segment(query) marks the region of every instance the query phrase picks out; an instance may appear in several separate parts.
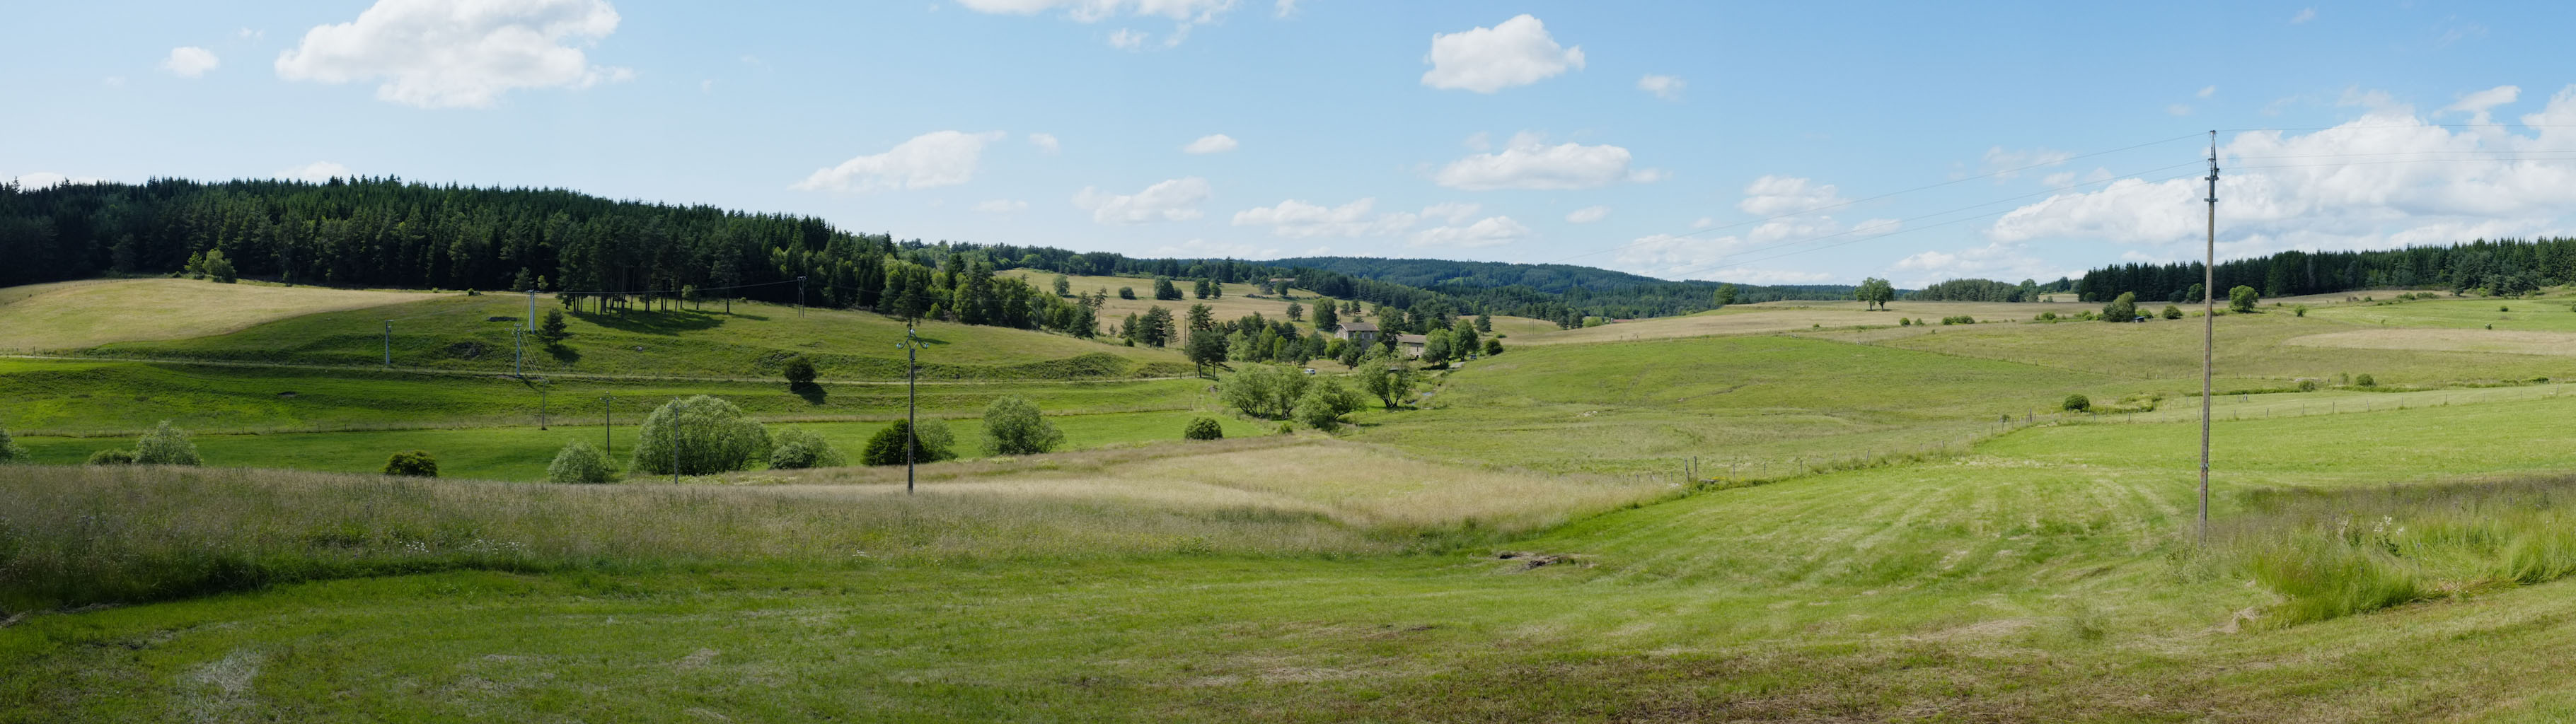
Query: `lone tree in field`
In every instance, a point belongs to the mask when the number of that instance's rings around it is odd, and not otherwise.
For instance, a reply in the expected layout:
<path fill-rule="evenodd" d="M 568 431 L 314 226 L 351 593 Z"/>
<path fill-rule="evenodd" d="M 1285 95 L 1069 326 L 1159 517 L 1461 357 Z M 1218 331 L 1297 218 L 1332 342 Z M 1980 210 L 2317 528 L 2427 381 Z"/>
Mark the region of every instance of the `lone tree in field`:
<path fill-rule="evenodd" d="M 534 335 L 548 347 L 558 346 L 573 334 L 569 332 L 565 316 L 561 310 L 550 310 Z"/>
<path fill-rule="evenodd" d="M 728 401 L 705 394 L 671 401 L 649 413 L 639 431 L 640 437 L 630 469 L 651 474 L 673 474 L 675 467 L 679 474 L 698 475 L 740 470 L 770 452 L 771 443 L 764 427 L 746 417 L 739 407 Z"/>
<path fill-rule="evenodd" d="M 1052 283 L 1052 288 L 1057 297 L 1062 297 L 1071 296 L 1069 278 L 1065 275 L 1059 274 L 1054 276 Z"/>
<path fill-rule="evenodd" d="M 2089 398 L 2081 394 L 2071 394 L 2062 402 L 2062 409 L 2077 412 L 2085 412 L 2090 410 L 2091 405 Z"/>
<path fill-rule="evenodd" d="M 133 453 L 135 464 L 196 466 L 203 464 L 198 452 L 185 432 L 172 427 L 168 420 L 159 423 L 154 430 L 146 433 L 139 438 Z"/>
<path fill-rule="evenodd" d="M 803 428 L 791 428 L 782 431 L 775 436 L 775 444 L 768 459 L 769 467 L 777 470 L 840 466 L 846 464 L 846 457 L 817 434 Z"/>
<path fill-rule="evenodd" d="M 1184 431 L 1183 439 L 1194 440 L 1213 440 L 1222 439 L 1224 435 L 1221 423 L 1216 419 L 1205 417 L 1197 417 L 1187 424 Z"/>
<path fill-rule="evenodd" d="M 1292 302 L 1287 306 L 1285 313 L 1287 318 L 1292 321 L 1303 321 L 1304 317 L 1304 308 L 1300 303 Z"/>
<path fill-rule="evenodd" d="M 919 463 L 936 462 L 953 458 L 953 437 L 945 423 L 935 420 L 924 420 L 917 437 L 910 434 L 911 428 L 905 420 L 898 420 L 870 437 L 862 452 L 862 464 L 871 466 L 902 465 L 906 463 L 906 441 L 909 437 L 914 443 L 912 462 Z"/>
<path fill-rule="evenodd" d="M 1864 279 L 1855 291 L 1855 298 L 1865 303 L 1865 309 L 1878 310 L 1885 310 L 1895 296 L 1892 284 L 1886 280 L 1873 277 Z"/>
<path fill-rule="evenodd" d="M 2136 316 L 2136 294 L 2129 292 L 2123 292 L 2110 302 L 2106 303 L 2102 312 L 2104 321 L 2111 322 L 2126 322 L 2133 321 Z"/>
<path fill-rule="evenodd" d="M 609 483 L 616 478 L 617 472 L 613 466 L 598 449 L 581 441 L 575 441 L 560 450 L 547 468 L 548 481 L 555 483 Z"/>
<path fill-rule="evenodd" d="M 985 410 L 984 419 L 987 435 L 986 452 L 996 455 L 1021 455 L 1047 453 L 1061 445 L 1064 439 L 1063 434 L 1044 418 L 1036 406 L 1018 397 L 1004 397 L 994 401 Z"/>
<path fill-rule="evenodd" d="M 415 450 L 392 454 L 381 471 L 383 475 L 414 477 L 438 477 L 437 463 L 432 455 L 426 451 Z"/>
<path fill-rule="evenodd" d="M 1158 276 L 1154 281 L 1153 292 L 1155 300 L 1178 300 L 1183 298 L 1181 293 L 1170 278 Z"/>
<path fill-rule="evenodd" d="M 788 359 L 783 367 L 783 374 L 785 378 L 791 385 L 800 387 L 812 384 L 817 376 L 817 370 L 810 360 L 801 355 Z"/>
<path fill-rule="evenodd" d="M 2259 294 L 2253 287 L 2240 285 L 2231 289 L 2229 293 L 2230 300 L 2229 311 L 2236 313 L 2249 313 L 2254 312 L 2260 300 Z"/>
<path fill-rule="evenodd" d="M 1118 295 L 1120 299 L 1131 300 L 1138 299 L 1132 287 L 1123 286 L 1119 288 Z"/>

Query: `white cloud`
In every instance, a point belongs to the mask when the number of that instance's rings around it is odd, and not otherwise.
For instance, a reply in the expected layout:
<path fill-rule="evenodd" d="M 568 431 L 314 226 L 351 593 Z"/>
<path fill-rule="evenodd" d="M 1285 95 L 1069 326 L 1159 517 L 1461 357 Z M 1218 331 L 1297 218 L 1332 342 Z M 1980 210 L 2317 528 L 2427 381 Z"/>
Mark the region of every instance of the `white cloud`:
<path fill-rule="evenodd" d="M 319 161 L 312 163 L 280 170 L 274 173 L 274 177 L 294 179 L 321 184 L 333 178 L 352 178 L 356 176 L 344 165 L 329 161 Z"/>
<path fill-rule="evenodd" d="M 45 171 L 35 171 L 14 177 L 11 181 L 22 189 L 29 190 L 42 189 L 64 184 L 91 184 L 105 182 L 109 180 L 101 177 L 70 176 L 60 173 Z"/>
<path fill-rule="evenodd" d="M 958 0 L 959 5 L 980 13 L 1027 15 L 1062 9 L 1067 19 L 1086 24 L 1121 16 L 1165 18 L 1175 22 L 1175 29 L 1164 45 L 1169 48 L 1182 42 L 1194 26 L 1214 22 L 1234 7 L 1236 0 Z M 1131 29 L 1123 29 L 1111 35 L 1111 44 L 1122 49 L 1134 49 L 1141 46 L 1147 35 Z"/>
<path fill-rule="evenodd" d="M 1453 225 L 1460 223 L 1473 216 L 1482 210 L 1481 204 L 1470 202 L 1444 202 L 1425 207 L 1419 215 L 1425 219 L 1439 219 Z"/>
<path fill-rule="evenodd" d="M 2520 117 L 2532 136 L 2486 126 L 2451 130 L 2430 123 L 2383 94 L 2352 93 L 2373 109 L 2336 128 L 2300 135 L 2279 131 L 2245 132 L 2223 146 L 2218 194 L 2222 254 L 2253 254 L 2291 248 L 2328 249 L 2375 248 L 2407 243 L 2445 243 L 2478 237 L 2529 236 L 2570 231 L 2568 209 L 2576 207 L 2576 146 L 2576 129 L 2558 127 L 2576 123 L 2576 85 L 2556 94 L 2542 111 Z M 1994 241 L 2105 240 L 2136 245 L 2155 253 L 2168 247 L 2200 244 L 2206 222 L 2202 172 L 2186 172 L 2164 180 L 2121 179 L 2096 192 L 2058 195 L 2016 209 L 1993 222 L 1985 233 Z"/>
<path fill-rule="evenodd" d="M 334 84 L 381 78 L 377 98 L 424 108 L 492 106 L 502 93 L 516 88 L 581 87 L 632 78 L 631 69 L 591 65 L 583 49 L 614 32 L 621 18 L 605 0 L 380 0 L 351 22 L 311 28 L 296 48 L 283 52 L 273 65 L 281 78 Z"/>
<path fill-rule="evenodd" d="M 1983 246 L 1951 251 L 1928 250 L 1908 256 L 1891 267 L 1889 276 L 1901 287 L 1918 288 L 1937 282 L 1963 278 L 1986 278 L 2010 283 L 2022 279 L 2047 280 L 2062 276 L 2072 276 L 2081 272 L 2054 266 L 2028 253 L 2023 245 L 1995 242 Z"/>
<path fill-rule="evenodd" d="M 2042 185 L 2051 188 L 2061 188 L 2081 184 L 2097 183 L 2112 180 L 2114 175 L 2105 168 L 2097 167 L 2091 171 L 2080 174 L 2073 171 L 2052 173 L 2042 178 Z"/>
<path fill-rule="evenodd" d="M 966 133 L 952 130 L 923 134 L 897 145 L 884 153 L 855 157 L 836 166 L 817 170 L 790 188 L 795 190 L 866 191 L 927 188 L 962 184 L 971 180 L 985 145 L 1003 138 L 1003 132 Z"/>
<path fill-rule="evenodd" d="M 1060 143 L 1056 136 L 1049 133 L 1031 133 L 1026 136 L 1028 141 L 1042 152 L 1049 155 L 1054 155 L 1060 152 Z"/>
<path fill-rule="evenodd" d="M 1218 153 L 1235 150 L 1239 145 L 1236 140 L 1224 134 L 1214 134 L 1199 138 L 1186 145 L 1183 149 L 1186 153 L 1195 154 L 1207 154 Z"/>
<path fill-rule="evenodd" d="M 1426 220 L 1458 225 L 1481 210 L 1481 204 L 1450 202 L 1431 205 L 1418 212 L 1375 212 L 1375 198 L 1363 198 L 1340 206 L 1328 207 L 1294 199 L 1286 200 L 1274 206 L 1249 209 L 1235 214 L 1231 223 L 1237 226 L 1270 226 L 1274 236 L 1294 238 L 1388 236 L 1404 232 Z"/>
<path fill-rule="evenodd" d="M 1595 205 L 1575 210 L 1566 216 L 1565 220 L 1570 223 L 1582 224 L 1598 222 L 1608 217 L 1610 210 L 1607 206 Z"/>
<path fill-rule="evenodd" d="M 1469 248 L 1501 245 L 1532 236 L 1531 229 L 1506 216 L 1487 217 L 1465 226 L 1450 225 L 1430 228 L 1414 233 L 1409 244 L 1417 247 L 1430 246 Z"/>
<path fill-rule="evenodd" d="M 197 78 L 220 65 L 220 60 L 215 54 L 201 47 L 184 46 L 172 49 L 159 67 L 177 76 L 187 78 Z"/>
<path fill-rule="evenodd" d="M 1026 209 L 1028 205 L 1024 200 L 994 199 L 979 203 L 973 208 L 977 211 L 988 213 L 1013 213 Z"/>
<path fill-rule="evenodd" d="M 2211 98 L 2217 90 L 2215 85 L 2209 85 L 2195 93 L 2195 97 L 2204 99 Z"/>
<path fill-rule="evenodd" d="M 2290 24 L 2302 24 L 2313 20 L 2317 15 L 2316 11 L 2314 7 L 2308 7 L 2301 10 L 2292 17 L 2289 21 Z"/>
<path fill-rule="evenodd" d="M 1666 100 L 1679 100 L 1682 91 L 1687 85 L 1686 81 L 1676 76 L 1647 74 L 1637 81 L 1636 88 Z"/>
<path fill-rule="evenodd" d="M 1846 203 L 1834 184 L 1815 184 L 1809 178 L 1765 175 L 1748 184 L 1743 191 L 1745 198 L 1738 202 L 1738 208 L 1748 213 L 1764 217 L 1805 213 Z"/>
<path fill-rule="evenodd" d="M 1462 141 L 1462 145 L 1469 150 L 1481 152 L 1490 150 L 1493 146 L 1490 133 L 1483 131 L 1479 131 L 1471 134 Z"/>
<path fill-rule="evenodd" d="M 2461 96 L 2456 102 L 2437 111 L 2436 115 L 2447 113 L 2467 113 L 2471 115 L 2470 124 L 2481 125 L 2492 123 L 2490 112 L 2495 107 L 2512 103 L 2518 99 L 2520 91 L 2518 86 L 2505 85 Z"/>
<path fill-rule="evenodd" d="M 1276 17 L 1285 18 L 1293 16 L 1297 11 L 1298 0 L 1276 0 L 1275 7 L 1275 11 Z"/>
<path fill-rule="evenodd" d="M 1491 93 L 1507 87 L 1530 84 L 1562 73 L 1569 68 L 1584 68 L 1585 59 L 1581 47 L 1563 48 L 1549 35 L 1541 21 L 1524 13 L 1490 28 L 1480 26 L 1467 31 L 1433 35 L 1431 48 L 1424 60 L 1434 67 L 1422 75 L 1421 83 L 1429 87 Z"/>
<path fill-rule="evenodd" d="M 1133 195 L 1111 195 L 1086 186 L 1072 201 L 1077 207 L 1093 212 L 1094 220 L 1102 224 L 1134 224 L 1195 219 L 1202 215 L 1196 206 L 1212 197 L 1212 187 L 1204 178 L 1187 177 L 1158 182 Z"/>
<path fill-rule="evenodd" d="M 1522 189 L 1562 190 L 1597 188 L 1629 177 L 1630 153 L 1626 148 L 1610 145 L 1581 145 L 1572 142 L 1551 146 L 1533 133 L 1516 134 L 1507 148 L 1497 152 L 1471 155 L 1451 163 L 1437 173 L 1434 180 L 1441 186 L 1469 190 Z"/>

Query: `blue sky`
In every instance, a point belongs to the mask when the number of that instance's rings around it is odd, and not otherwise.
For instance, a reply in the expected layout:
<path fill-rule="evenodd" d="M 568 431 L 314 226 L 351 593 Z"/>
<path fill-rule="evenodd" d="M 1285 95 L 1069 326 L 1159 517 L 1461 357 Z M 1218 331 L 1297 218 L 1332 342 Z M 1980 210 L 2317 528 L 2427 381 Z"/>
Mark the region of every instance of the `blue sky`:
<path fill-rule="evenodd" d="M 34 186 L 62 179 L 365 175 L 482 185 L 557 186 L 613 197 L 819 215 L 847 228 L 912 238 L 1046 245 L 1144 255 L 1271 257 L 1326 254 L 1581 263 L 1666 277 L 1778 283 L 1890 278 L 1907 286 L 1958 276 L 2045 279 L 2107 262 L 2198 257 L 2200 131 L 2222 130 L 2221 256 L 2300 248 L 2364 248 L 2565 232 L 2576 195 L 2576 100 L 2556 48 L 2568 7 L 2296 2 L 2139 6 L 2051 3 L 1366 3 L 1336 0 L 976 0 L 896 3 L 720 4 L 601 0 L 364 0 L 356 2 L 19 4 L 0 31 L 14 58 L 0 81 L 0 176 Z"/>

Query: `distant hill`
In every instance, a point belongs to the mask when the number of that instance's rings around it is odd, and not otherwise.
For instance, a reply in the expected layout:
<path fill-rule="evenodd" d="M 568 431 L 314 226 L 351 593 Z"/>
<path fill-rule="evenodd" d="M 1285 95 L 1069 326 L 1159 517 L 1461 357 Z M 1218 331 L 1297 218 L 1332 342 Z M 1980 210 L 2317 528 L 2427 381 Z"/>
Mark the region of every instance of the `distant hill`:
<path fill-rule="evenodd" d="M 1531 264 L 1433 259 L 1404 259 L 1353 257 L 1299 257 L 1268 262 L 1279 266 L 1315 268 L 1357 277 L 1422 288 L 1449 291 L 1460 287 L 1475 288 L 1523 287 L 1548 294 L 1563 294 L 1577 287 L 1594 294 L 1614 294 L 1672 287 L 1712 291 L 1726 282 L 1693 280 L 1675 281 L 1600 268 L 1561 264 Z M 1848 299 L 1854 291 L 1853 285 L 1761 285 L 1737 283 L 1739 302 L 1754 302 L 1793 299 Z"/>

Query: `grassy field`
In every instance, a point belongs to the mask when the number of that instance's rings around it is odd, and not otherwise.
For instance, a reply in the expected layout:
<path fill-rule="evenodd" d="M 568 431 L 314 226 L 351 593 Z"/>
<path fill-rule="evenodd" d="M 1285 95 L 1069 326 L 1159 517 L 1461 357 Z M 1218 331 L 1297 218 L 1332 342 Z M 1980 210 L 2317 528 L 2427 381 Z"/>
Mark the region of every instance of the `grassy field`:
<path fill-rule="evenodd" d="M 1527 345 L 1636 341 L 1724 335 L 1764 334 L 1861 327 L 1896 327 L 1899 319 L 1932 320 L 1954 316 L 1973 316 L 1981 321 L 2004 322 L 2027 321 L 2048 310 L 2063 315 L 2099 309 L 2099 305 L 2051 303 L 1901 302 L 1884 311 L 1865 311 L 1859 302 L 1828 302 L 1808 301 L 1739 305 L 1684 316 L 1644 319 L 1533 335 L 1512 340 Z"/>
<path fill-rule="evenodd" d="M 1074 275 L 1067 278 L 1074 294 L 1081 294 L 1106 289 L 1110 295 L 1099 312 L 1099 318 L 1104 330 L 1122 321 L 1127 314 L 1144 312 L 1150 307 L 1160 305 L 1179 317 L 1193 304 L 1209 304 L 1217 320 L 1233 320 L 1256 312 L 1270 320 L 1284 320 L 1288 303 L 1297 303 L 1310 311 L 1321 297 L 1312 291 L 1292 288 L 1293 300 L 1274 296 L 1254 297 L 1259 288 L 1251 284 L 1224 283 L 1224 296 L 1218 299 L 1202 300 L 1191 297 L 1192 280 L 1176 278 L 1175 283 L 1185 297 L 1179 300 L 1154 300 L 1152 278 Z M 1022 269 L 1000 273 L 1021 278 L 1042 291 L 1052 292 L 1053 273 Z M 1133 287 L 1138 299 L 1119 299 L 1116 291 L 1122 287 Z M 1297 322 L 1301 329 L 1312 331 L 1309 316 Z"/>
<path fill-rule="evenodd" d="M 571 338 L 557 349 L 530 342 L 524 368 L 531 374 L 561 373 L 702 376 L 775 379 L 785 359 L 801 354 L 815 361 L 825 380 L 898 380 L 904 377 L 903 322 L 871 313 L 814 309 L 736 301 L 728 314 L 719 303 L 694 309 L 567 314 Z M 311 314 L 260 324 L 235 332 L 186 339 L 108 344 L 83 351 L 95 356 L 363 366 L 384 364 L 386 319 L 393 319 L 392 356 L 395 368 L 504 372 L 513 370 L 513 323 L 523 323 L 529 311 L 524 295 L 449 296 L 385 308 Z M 919 324 L 923 379 L 1106 379 L 1184 375 L 1191 372 L 1176 350 L 1129 347 L 1040 332 L 932 321 Z M 549 298 L 540 298 L 537 316 L 559 307 Z"/>
<path fill-rule="evenodd" d="M 1232 443 L 1206 467 L 1140 449 L 983 465 L 914 499 L 883 495 L 882 477 L 844 485 L 523 487 L 207 472 L 11 470 L 16 510 L 126 511 L 99 525 L 52 513 L 15 560 L 98 566 L 152 556 L 52 553 L 64 527 L 89 524 L 88 544 L 141 551 L 280 550 L 309 577 L 412 570 L 448 572 L 273 586 L 254 593 L 27 618 L 0 632 L 0 661 L 24 675 L 0 684 L 0 712 L 57 721 L 181 721 L 206 716 L 303 719 L 605 716 L 650 721 L 799 719 L 864 711 L 874 719 L 1375 720 L 1647 721 L 1729 719 L 1905 720 L 2546 721 L 2566 713 L 2576 691 L 2576 604 L 2565 581 L 2481 588 L 2382 611 L 2283 625 L 2291 600 L 2254 582 L 2228 549 L 2192 552 L 2189 456 L 2195 425 L 2057 425 L 2014 432 L 1954 459 L 1809 477 L 1589 516 L 1534 536 L 1431 553 L 1368 532 L 1379 518 L 1298 509 L 1424 511 L 1401 487 L 1309 488 L 1282 474 L 1258 504 L 1235 498 L 1245 484 L 1292 465 L 1347 470 L 1406 464 L 1361 446 L 1290 438 Z M 2498 442 L 2489 433 L 2576 411 L 2576 400 L 2542 400 L 2220 424 L 2219 516 L 2237 532 L 2302 525 L 2275 490 L 2350 490 L 2402 480 L 2560 470 L 2576 462 L 2565 439 Z M 1062 490 L 1087 476 L 1158 491 L 1123 496 Z M 1555 475 L 1484 504 L 1557 498 Z M 136 587 L 142 575 L 15 576 Z M 1482 490 L 1485 472 L 1432 488 Z M 1195 513 L 1138 516 L 1136 507 L 1172 506 Z"/>
<path fill-rule="evenodd" d="M 89 347 L 112 342 L 182 338 L 229 332 L 265 322 L 316 313 L 418 302 L 433 297 L 425 293 L 345 290 L 314 287 L 292 287 L 254 283 L 220 284 L 199 280 L 154 278 L 114 280 L 89 280 L 0 288 L 0 317 L 11 320 L 5 334 L 0 334 L 0 351 L 21 352 Z"/>

